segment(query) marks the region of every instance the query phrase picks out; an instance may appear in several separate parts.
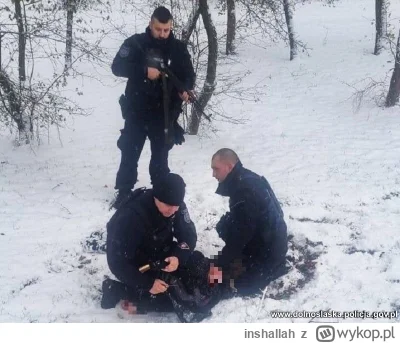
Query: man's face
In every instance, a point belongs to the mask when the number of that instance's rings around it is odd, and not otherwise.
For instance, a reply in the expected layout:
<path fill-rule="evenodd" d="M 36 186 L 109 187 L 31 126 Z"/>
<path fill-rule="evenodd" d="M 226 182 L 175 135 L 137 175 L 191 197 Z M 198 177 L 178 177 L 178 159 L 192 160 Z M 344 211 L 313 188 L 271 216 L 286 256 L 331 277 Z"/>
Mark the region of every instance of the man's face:
<path fill-rule="evenodd" d="M 165 217 L 170 217 L 176 213 L 179 209 L 179 206 L 177 206 L 169 205 L 160 201 L 156 198 L 155 199 L 154 197 L 156 206 L 161 214 Z"/>
<path fill-rule="evenodd" d="M 217 179 L 219 183 L 223 182 L 227 176 L 232 170 L 234 166 L 233 167 L 232 163 L 226 161 L 222 161 L 219 156 L 217 156 L 213 158 L 211 163 L 211 167 L 213 171 L 213 177 Z"/>
<path fill-rule="evenodd" d="M 161 40 L 166 39 L 169 37 L 172 27 L 172 20 L 170 20 L 166 23 L 162 23 L 160 22 L 155 18 L 150 21 L 149 25 L 151 32 L 152 36 L 156 39 L 160 39 Z"/>

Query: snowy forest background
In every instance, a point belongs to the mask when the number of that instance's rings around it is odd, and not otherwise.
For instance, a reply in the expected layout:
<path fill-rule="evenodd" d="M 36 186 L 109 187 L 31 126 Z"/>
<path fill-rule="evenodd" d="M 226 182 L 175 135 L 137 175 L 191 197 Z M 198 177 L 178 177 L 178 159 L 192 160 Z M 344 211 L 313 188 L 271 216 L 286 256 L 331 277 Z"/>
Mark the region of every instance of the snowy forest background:
<path fill-rule="evenodd" d="M 113 76 L 110 68 L 112 60 L 124 39 L 135 33 L 143 32 L 156 5 L 162 4 L 170 8 L 174 17 L 174 33 L 188 44 L 197 75 L 196 90 L 201 109 L 187 105 L 181 120 L 186 132 L 186 142 L 170 151 L 170 168 L 183 176 L 188 186 L 186 201 L 199 235 L 198 248 L 207 255 L 215 254 L 222 246 L 213 226 L 228 209 L 227 200 L 214 194 L 217 185 L 211 174 L 210 158 L 218 148 L 229 147 L 237 151 L 244 165 L 267 178 L 282 204 L 291 237 L 288 257 L 289 273 L 269 286 L 264 299 L 231 299 L 218 304 L 207 322 L 285 322 L 289 319 L 271 319 L 269 310 L 284 310 L 391 311 L 400 309 L 400 241 L 398 237 L 400 198 L 400 107 L 400 2 L 396 0 L 173 0 L 167 1 L 91 0 L 0 0 L 0 252 L 0 322 L 112 322 L 125 321 L 176 322 L 176 315 L 120 318 L 114 310 L 103 311 L 99 304 L 101 282 L 109 272 L 104 254 L 105 226 L 113 211 L 109 211 L 120 155 L 116 145 L 123 123 L 118 102 L 126 81 Z M 140 162 L 138 186 L 149 186 L 148 166 L 150 150 L 146 143 Z M 201 110 L 211 116 L 211 122 L 203 120 Z"/>

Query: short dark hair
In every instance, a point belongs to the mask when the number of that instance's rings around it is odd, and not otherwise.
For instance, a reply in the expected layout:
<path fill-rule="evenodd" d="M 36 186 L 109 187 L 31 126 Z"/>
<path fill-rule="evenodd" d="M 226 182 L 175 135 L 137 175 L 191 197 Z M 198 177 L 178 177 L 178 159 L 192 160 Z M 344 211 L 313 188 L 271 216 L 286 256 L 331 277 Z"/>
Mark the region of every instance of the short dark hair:
<path fill-rule="evenodd" d="M 151 20 L 156 19 L 161 23 L 163 23 L 164 24 L 173 19 L 171 12 L 165 7 L 163 6 L 159 6 L 161 7 L 156 8 L 153 13 L 151 17 Z"/>
<path fill-rule="evenodd" d="M 238 156 L 234 150 L 227 148 L 223 148 L 219 150 L 213 155 L 212 160 L 216 157 L 218 156 L 221 160 L 225 161 L 230 162 L 233 164 L 235 164 L 240 161 Z"/>

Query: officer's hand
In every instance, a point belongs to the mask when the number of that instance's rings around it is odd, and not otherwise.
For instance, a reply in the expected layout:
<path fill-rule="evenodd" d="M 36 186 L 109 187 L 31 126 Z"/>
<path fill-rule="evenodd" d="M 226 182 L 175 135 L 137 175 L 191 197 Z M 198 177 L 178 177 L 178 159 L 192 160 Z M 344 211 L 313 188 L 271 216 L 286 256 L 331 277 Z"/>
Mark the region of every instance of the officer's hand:
<path fill-rule="evenodd" d="M 156 279 L 152 287 L 149 291 L 150 293 L 156 295 L 154 294 L 165 293 L 168 288 L 168 284 L 163 281 L 164 280 Z"/>
<path fill-rule="evenodd" d="M 187 103 L 189 100 L 189 95 L 186 91 L 182 93 L 179 93 L 180 98 L 185 102 Z"/>
<path fill-rule="evenodd" d="M 208 280 L 209 284 L 213 284 L 217 282 L 218 283 L 222 283 L 222 271 L 219 267 L 215 267 L 214 264 L 210 264 L 210 269 L 208 275 Z"/>
<path fill-rule="evenodd" d="M 177 257 L 173 256 L 169 257 L 168 256 L 165 260 L 166 262 L 170 262 L 169 263 L 164 269 L 161 270 L 168 272 L 172 272 L 176 271 L 179 265 L 179 259 Z"/>
<path fill-rule="evenodd" d="M 156 80 L 160 75 L 160 71 L 158 69 L 150 67 L 148 67 L 147 77 L 151 80 Z"/>

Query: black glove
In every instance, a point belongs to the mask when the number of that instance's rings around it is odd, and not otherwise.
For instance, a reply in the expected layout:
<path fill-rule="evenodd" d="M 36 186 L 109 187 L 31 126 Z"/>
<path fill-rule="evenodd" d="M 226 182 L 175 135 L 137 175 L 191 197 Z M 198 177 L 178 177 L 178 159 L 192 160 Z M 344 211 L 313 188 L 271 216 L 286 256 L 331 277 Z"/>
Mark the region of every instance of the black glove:
<path fill-rule="evenodd" d="M 185 132 L 183 128 L 179 125 L 177 121 L 175 121 L 174 124 L 174 142 L 176 145 L 180 145 L 184 142 L 185 142 L 184 134 Z"/>

